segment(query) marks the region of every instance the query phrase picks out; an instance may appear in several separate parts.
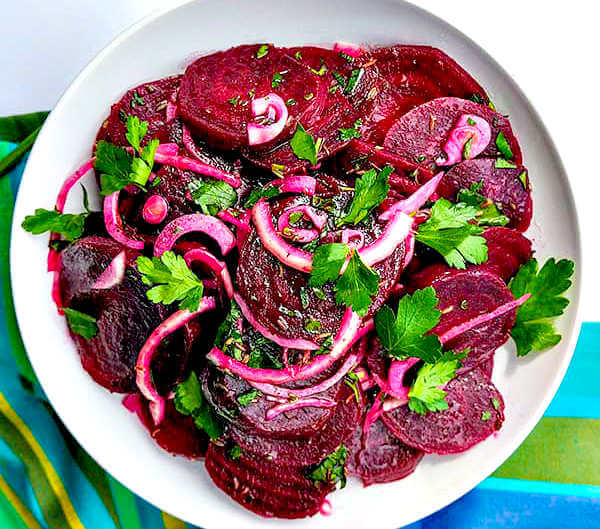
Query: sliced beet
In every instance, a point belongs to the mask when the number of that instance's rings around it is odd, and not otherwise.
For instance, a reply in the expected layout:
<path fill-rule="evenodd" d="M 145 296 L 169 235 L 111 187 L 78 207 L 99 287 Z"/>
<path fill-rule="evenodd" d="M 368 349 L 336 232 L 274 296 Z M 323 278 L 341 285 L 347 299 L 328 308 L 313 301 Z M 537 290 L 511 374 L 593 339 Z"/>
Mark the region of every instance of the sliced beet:
<path fill-rule="evenodd" d="M 88 339 L 72 334 L 81 358 L 82 365 L 99 384 L 114 392 L 133 392 L 136 388 L 135 364 L 140 350 L 150 334 L 168 315 L 168 309 L 163 305 L 151 303 L 146 296 L 147 286 L 142 283 L 141 278 L 131 263 L 137 253 L 130 251 L 130 260 L 123 281 L 110 289 L 98 290 L 90 288 L 96 279 L 120 250 L 111 241 L 97 237 L 88 237 L 75 242 L 61 253 L 61 273 L 60 284 L 65 306 L 78 310 L 96 318 L 98 330 L 96 337 Z M 168 347 L 160 347 L 152 366 L 155 381 L 160 389 L 168 388 L 183 374 L 191 344 L 184 345 L 184 333 L 180 331 L 173 335 Z"/>
<path fill-rule="evenodd" d="M 491 131 L 491 141 L 481 155 L 483 157 L 497 157 L 502 156 L 496 145 L 496 138 L 501 131 L 508 142 L 513 154 L 513 161 L 519 165 L 522 161 L 522 156 L 520 147 L 507 118 L 487 106 L 454 97 L 444 97 L 423 104 L 404 115 L 392 126 L 386 135 L 384 143 L 385 148 L 397 154 L 416 161 L 420 164 L 435 170 L 437 159 L 445 156 L 442 149 L 459 118 L 466 113 L 478 116 L 484 119 L 489 123 Z"/>
<path fill-rule="evenodd" d="M 217 486 L 243 507 L 255 513 L 265 517 L 294 518 L 301 518 L 314 515 L 318 512 L 329 489 L 324 487 L 318 487 L 302 476 L 299 469 L 288 469 L 288 475 L 294 477 L 286 480 L 271 477 L 274 470 L 272 464 L 265 460 L 260 466 L 260 471 L 254 471 L 245 465 L 246 457 L 243 453 L 238 459 L 232 460 L 224 448 L 211 444 L 206 457 L 206 467 L 209 474 Z"/>
<path fill-rule="evenodd" d="M 293 100 L 295 104 L 288 106 L 289 118 L 285 129 L 277 139 L 282 140 L 290 136 L 299 121 L 310 127 L 322 110 L 326 97 L 326 88 L 319 78 L 280 48 L 269 46 L 268 53 L 261 58 L 257 58 L 261 44 L 240 46 L 199 58 L 187 68 L 182 81 L 179 97 L 179 111 L 186 123 L 211 145 L 224 148 L 238 148 L 248 144 L 247 124 L 253 120 L 250 102 L 251 98 L 261 98 L 272 92 L 278 95 L 286 102 Z M 275 73 L 284 78 L 281 82 L 274 81 Z M 304 97 L 310 93 L 315 96 L 309 100 Z"/>
<path fill-rule="evenodd" d="M 439 267 L 437 276 L 432 273 L 429 278 L 439 300 L 438 308 L 441 312 L 441 319 L 432 332 L 439 336 L 450 329 L 480 315 L 489 313 L 501 305 L 513 301 L 513 296 L 504 283 L 497 275 L 486 271 L 474 269 L 460 271 Z M 464 367 L 471 368 L 483 361 L 507 340 L 517 313 L 513 310 L 480 325 L 456 337 L 445 344 L 445 349 L 459 352 L 469 348 L 469 353 L 463 363 Z"/>
<path fill-rule="evenodd" d="M 112 105 L 110 114 L 98 132 L 98 140 L 103 139 L 120 146 L 130 146 L 125 136 L 127 131 L 126 126 L 127 115 L 137 116 L 140 120 L 148 122 L 148 131 L 143 141 L 143 145 L 156 138 L 162 143 L 168 141 L 168 125 L 166 119 L 166 113 L 167 103 L 172 100 L 179 87 L 182 76 L 178 75 L 142 84 L 130 90 L 116 103 Z"/>
<path fill-rule="evenodd" d="M 406 406 L 384 413 L 382 417 L 384 422 L 393 434 L 403 443 L 428 453 L 447 454 L 461 452 L 484 440 L 501 427 L 504 420 L 504 403 L 501 395 L 485 374 L 479 369 L 474 369 L 453 379 L 444 388 L 447 394 L 448 409 L 440 412 L 428 412 L 423 415 L 413 412 Z"/>
<path fill-rule="evenodd" d="M 480 269 L 487 270 L 496 274 L 507 282 L 517 273 L 518 269 L 530 259 L 533 254 L 531 241 L 521 233 L 513 229 L 502 227 L 492 227 L 486 229 L 482 235 L 487 240 L 488 252 L 488 260 L 481 265 L 477 265 Z"/>
<path fill-rule="evenodd" d="M 520 231 L 524 231 L 530 226 L 533 210 L 531 195 L 531 190 L 527 176 L 527 171 L 525 167 L 519 165 L 514 168 L 507 168 L 497 167 L 496 159 L 483 158 L 463 161 L 450 169 L 443 179 L 454 197 L 460 189 L 469 189 L 472 184 L 482 184 L 481 194 L 494 201 L 501 210 L 510 220 L 508 227 L 514 228 Z M 525 185 L 520 179 L 524 173 Z"/>
<path fill-rule="evenodd" d="M 274 333 L 312 340 L 323 333 L 337 334 L 346 307 L 336 303 L 332 285 L 326 285 L 323 289 L 324 295 L 308 286 L 309 275 L 287 267 L 264 248 L 255 230 L 253 228 L 240 250 L 240 259 L 236 277 L 237 287 L 257 321 Z M 373 269 L 380 275 L 379 291 L 370 308 L 367 317 L 372 316 L 385 301 L 402 271 L 405 251 L 402 243 L 390 257 L 374 265 Z M 371 226 L 366 228 L 361 224 L 355 228 L 365 233 L 365 244 L 369 244 L 384 230 L 384 224 L 374 220 Z M 307 196 L 291 199 L 285 199 L 274 203 L 273 211 L 276 218 L 285 208 L 309 202 Z M 320 325 L 317 331 L 312 332 L 306 329 L 307 322 L 311 320 L 318 321 Z M 343 208 L 351 198 L 347 192 L 340 194 L 337 200 L 343 201 Z M 331 233 L 337 232 L 333 215 L 329 215 Z M 320 213 L 329 213 L 323 209 Z"/>
<path fill-rule="evenodd" d="M 146 403 L 141 404 L 140 417 L 152 437 L 161 448 L 174 455 L 180 455 L 192 459 L 198 459 L 205 456 L 208 445 L 208 438 L 206 434 L 195 426 L 193 418 L 189 416 L 182 415 L 176 410 L 172 400 L 168 400 L 166 406 L 164 419 L 159 425 L 155 425 L 150 414 Z"/>
<path fill-rule="evenodd" d="M 377 145 L 360 140 L 354 139 L 342 153 L 336 158 L 336 165 L 342 177 L 346 174 L 361 172 L 372 168 L 381 169 L 386 166 L 394 167 L 394 172 L 389 178 L 390 187 L 404 194 L 410 194 L 416 191 L 422 183 L 426 182 L 434 176 L 430 170 L 417 164 L 414 160 L 410 160 L 388 151 Z"/>
<path fill-rule="evenodd" d="M 233 420 L 243 428 L 249 428 L 261 435 L 279 438 L 295 438 L 307 436 L 322 428 L 327 421 L 333 416 L 335 408 L 304 407 L 281 414 L 270 420 L 266 420 L 266 412 L 278 403 L 267 399 L 265 395 L 260 394 L 249 404 L 243 407 L 238 399 L 247 394 L 253 389 L 248 383 L 239 377 L 231 375 L 216 370 L 213 371 L 207 386 L 214 402 L 218 402 L 221 409 L 234 410 Z M 342 381 L 327 390 L 315 396 L 331 400 L 335 402 L 340 394 Z M 307 387 L 315 383 L 314 379 L 300 384 L 296 384 L 295 387 Z"/>
<path fill-rule="evenodd" d="M 365 66 L 372 62 L 367 56 L 349 61 L 336 52 L 328 49 L 315 47 L 289 48 L 288 53 L 298 59 L 312 75 L 320 79 L 328 94 L 323 110 L 315 122 L 307 126 L 301 119 L 302 125 L 314 138 L 322 138 L 322 145 L 318 157 L 319 161 L 328 158 L 346 146 L 350 140 L 341 138 L 339 128 L 353 128 L 357 119 L 363 119 L 371 113 L 377 80 L 377 71 L 371 66 Z M 289 142 L 278 142 L 272 148 L 259 151 L 244 151 L 245 156 L 252 162 L 259 166 L 270 170 L 274 164 L 285 167 L 281 171 L 285 173 L 292 173 L 306 170 L 309 165 L 307 161 L 298 159 L 291 149 Z M 362 72 L 352 91 L 347 94 L 339 83 L 346 84 L 354 72 Z"/>
<path fill-rule="evenodd" d="M 231 427 L 231 435 L 235 442 L 243 449 L 253 454 L 265 457 L 275 463 L 292 466 L 308 466 L 319 462 L 334 450 L 350 436 L 362 412 L 362 403 L 357 403 L 353 392 L 348 386 L 344 387 L 334 414 L 326 424 L 311 436 L 297 439 L 278 439 L 261 436 L 257 432 L 235 426 Z"/>
<path fill-rule="evenodd" d="M 417 106 L 437 98 L 451 96 L 466 99 L 474 98 L 486 105 L 489 101 L 485 91 L 473 77 L 451 58 L 439 49 L 427 46 L 397 45 L 393 46 L 374 48 L 369 52 L 376 61 L 376 66 L 380 75 L 386 82 L 388 86 L 382 86 L 376 102 L 377 110 L 374 130 L 369 131 L 369 138 L 376 141 L 382 139 L 396 120 Z"/>
<path fill-rule="evenodd" d="M 365 440 L 361 423 L 356 427 L 351 437 L 346 443 L 349 453 L 346 460 L 346 468 L 349 474 L 359 477 L 365 487 L 377 483 L 386 483 L 401 479 L 412 473 L 425 454 L 420 450 L 411 447 L 405 444 L 392 435 L 381 420 L 377 420 L 370 428 Z"/>

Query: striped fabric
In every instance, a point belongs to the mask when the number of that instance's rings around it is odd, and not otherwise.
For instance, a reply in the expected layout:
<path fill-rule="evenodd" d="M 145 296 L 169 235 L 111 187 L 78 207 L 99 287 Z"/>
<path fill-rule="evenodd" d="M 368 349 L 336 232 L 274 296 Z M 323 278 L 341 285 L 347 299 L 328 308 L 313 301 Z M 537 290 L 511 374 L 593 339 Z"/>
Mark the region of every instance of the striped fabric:
<path fill-rule="evenodd" d="M 10 290 L 8 254 L 13 205 L 24 162 L 0 181 L 0 527 L 24 529 L 180 529 L 192 527 L 143 501 L 107 474 L 70 436 L 46 400 L 29 364 L 17 329 Z M 539 529 L 600 529 L 600 385 L 598 381 L 597 354 L 600 347 L 600 323 L 587 323 L 583 326 L 574 360 L 558 393 L 543 418 L 525 442 L 493 475 L 468 494 L 443 510 L 409 527 L 413 529 L 498 529 L 502 528 Z M 0 159 L 12 149 L 12 144 L 0 142 Z"/>

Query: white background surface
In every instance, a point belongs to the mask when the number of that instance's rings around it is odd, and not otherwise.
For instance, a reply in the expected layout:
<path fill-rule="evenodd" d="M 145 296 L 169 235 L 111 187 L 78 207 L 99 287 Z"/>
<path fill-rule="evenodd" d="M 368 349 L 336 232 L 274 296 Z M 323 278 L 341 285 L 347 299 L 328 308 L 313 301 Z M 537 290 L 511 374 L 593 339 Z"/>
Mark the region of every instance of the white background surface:
<path fill-rule="evenodd" d="M 600 88 L 600 30 L 597 25 L 600 15 L 600 4 L 592 1 L 546 2 L 515 0 L 475 3 L 471 0 L 412 0 L 418 5 L 443 18 L 473 39 L 494 57 L 514 78 L 531 100 L 550 130 L 570 176 L 582 223 L 585 269 L 585 282 L 582 311 L 584 320 L 600 320 L 600 304 L 596 301 L 600 290 L 600 274 L 593 273 L 595 265 L 600 262 L 599 218 L 600 176 L 598 160 L 600 156 L 600 106 L 598 99 Z M 55 0 L 51 2 L 36 0 L 4 1 L 1 10 L 2 30 L 0 34 L 0 115 L 52 108 L 63 91 L 88 61 L 121 31 L 145 15 L 167 4 L 166 0 Z"/>

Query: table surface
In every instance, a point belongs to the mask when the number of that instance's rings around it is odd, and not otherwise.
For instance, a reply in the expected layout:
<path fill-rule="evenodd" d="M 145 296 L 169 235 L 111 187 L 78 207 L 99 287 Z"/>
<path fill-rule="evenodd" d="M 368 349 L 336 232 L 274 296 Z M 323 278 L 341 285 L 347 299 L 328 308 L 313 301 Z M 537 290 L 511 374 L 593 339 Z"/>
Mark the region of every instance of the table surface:
<path fill-rule="evenodd" d="M 582 315 L 585 321 L 600 320 L 600 306 L 594 297 L 600 290 L 600 275 L 592 273 L 591 263 L 600 260 L 600 245 L 596 243 L 598 223 L 595 202 L 600 194 L 600 180 L 593 156 L 598 152 L 597 125 L 600 121 L 600 107 L 594 99 L 600 79 L 597 56 L 600 45 L 600 32 L 597 27 L 600 11 L 600 4 L 583 0 L 574 0 L 568 5 L 556 2 L 545 3 L 505 0 L 499 3 L 480 3 L 475 10 L 472 0 L 454 0 L 450 2 L 431 0 L 413 0 L 416 4 L 445 19 L 480 44 L 513 76 L 541 114 L 556 143 L 571 180 L 582 224 L 585 270 Z M 5 115 L 52 108 L 62 93 L 82 68 L 121 31 L 144 16 L 169 3 L 164 0 L 92 0 L 40 2 L 36 0 L 23 0 L 2 6 L 2 31 L 0 35 L 0 70 L 3 74 L 0 102 L 0 115 Z"/>

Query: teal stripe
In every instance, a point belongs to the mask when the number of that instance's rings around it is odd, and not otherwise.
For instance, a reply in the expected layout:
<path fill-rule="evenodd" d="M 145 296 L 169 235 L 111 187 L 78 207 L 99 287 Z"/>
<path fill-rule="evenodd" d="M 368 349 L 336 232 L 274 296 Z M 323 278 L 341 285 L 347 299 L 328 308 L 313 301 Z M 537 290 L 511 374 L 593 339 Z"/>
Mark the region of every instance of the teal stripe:
<path fill-rule="evenodd" d="M 556 483 L 540 481 L 500 478 L 489 477 L 478 485 L 477 489 L 482 490 L 493 490 L 518 493 L 556 495 L 600 499 L 600 486 Z"/>
<path fill-rule="evenodd" d="M 600 385 L 598 381 L 598 363 L 600 356 L 600 322 L 585 322 L 582 327 L 573 360 L 555 397 L 546 411 L 545 416 L 552 417 L 571 417 L 600 419 Z"/>

